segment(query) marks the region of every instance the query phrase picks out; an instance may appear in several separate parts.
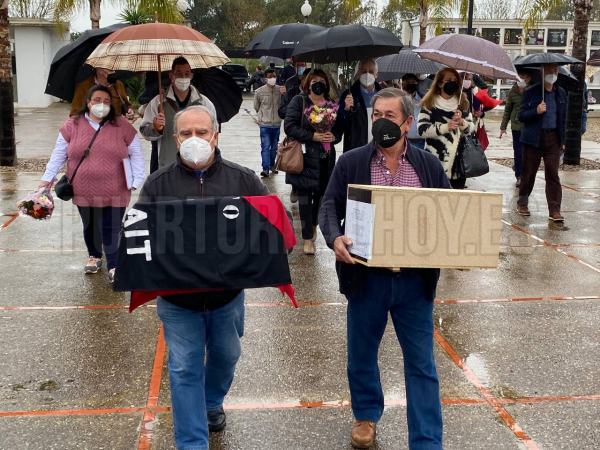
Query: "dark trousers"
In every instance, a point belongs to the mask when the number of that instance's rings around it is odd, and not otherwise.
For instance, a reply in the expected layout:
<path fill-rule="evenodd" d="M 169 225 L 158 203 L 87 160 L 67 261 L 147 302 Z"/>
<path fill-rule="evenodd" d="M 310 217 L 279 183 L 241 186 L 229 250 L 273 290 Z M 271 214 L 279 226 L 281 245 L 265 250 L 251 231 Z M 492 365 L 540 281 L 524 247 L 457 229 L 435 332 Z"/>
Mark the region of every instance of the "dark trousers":
<path fill-rule="evenodd" d="M 560 213 L 562 197 L 562 190 L 558 173 L 560 161 L 561 146 L 558 133 L 555 131 L 547 132 L 543 131 L 541 137 L 539 147 L 534 147 L 523 143 L 522 157 L 523 155 L 521 182 L 519 189 L 519 193 L 518 206 L 527 206 L 529 197 L 534 187 L 536 176 L 541 160 L 543 159 L 545 168 L 546 196 L 548 206 L 549 214 Z"/>
<path fill-rule="evenodd" d="M 313 238 L 314 232 L 314 227 L 316 227 L 318 223 L 318 214 L 323 192 L 319 191 L 309 191 L 298 189 L 295 191 L 297 192 L 302 230 L 302 238 L 305 240 L 309 240 Z"/>
<path fill-rule="evenodd" d="M 435 291 L 422 276 L 410 270 L 404 270 L 399 273 L 380 271 L 370 271 L 360 291 L 348 297 L 347 320 L 348 364 L 347 368 L 353 414 L 357 420 L 379 421 L 384 411 L 384 394 L 382 388 L 378 363 L 378 352 L 390 315 L 403 355 L 407 405 L 407 415 L 410 450 L 442 450 L 442 416 L 439 384 L 434 356 L 433 341 L 433 298 Z"/>
<path fill-rule="evenodd" d="M 109 270 L 116 267 L 118 248 L 118 241 L 121 224 L 126 208 L 122 207 L 83 207 L 77 206 L 83 223 L 83 228 L 84 238 L 89 255 L 101 259 L 103 246 L 107 261 L 107 267 Z"/>
<path fill-rule="evenodd" d="M 518 178 L 522 176 L 522 146 L 520 140 L 521 134 L 520 130 L 518 131 L 512 131 L 513 144 L 514 162 L 514 167 L 515 177 Z"/>
<path fill-rule="evenodd" d="M 158 152 L 158 141 L 151 141 L 151 147 L 152 145 L 151 152 L 150 169 L 150 173 L 152 173 L 159 169 Z"/>

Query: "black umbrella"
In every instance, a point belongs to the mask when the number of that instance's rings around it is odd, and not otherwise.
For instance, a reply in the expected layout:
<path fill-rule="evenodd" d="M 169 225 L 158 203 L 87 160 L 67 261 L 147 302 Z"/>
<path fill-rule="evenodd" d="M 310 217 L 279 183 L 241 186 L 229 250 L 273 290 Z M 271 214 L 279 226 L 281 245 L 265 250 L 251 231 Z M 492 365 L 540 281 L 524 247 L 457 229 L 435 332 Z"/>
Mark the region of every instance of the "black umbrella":
<path fill-rule="evenodd" d="M 558 53 L 535 53 L 529 55 L 518 57 L 514 62 L 515 66 L 540 66 L 548 64 L 565 65 L 582 63 L 583 62 L 571 56 Z"/>
<path fill-rule="evenodd" d="M 214 67 L 212 68 L 195 70 L 192 83 L 202 94 L 209 98 L 214 105 L 217 113 L 218 122 L 221 123 L 227 122 L 239 112 L 242 101 L 242 92 L 230 74 L 218 68 Z"/>
<path fill-rule="evenodd" d="M 302 61 L 310 61 L 323 64 L 337 62 L 346 62 L 387 55 L 399 52 L 403 46 L 400 40 L 392 33 L 384 28 L 374 27 L 357 24 L 351 25 L 340 25 L 311 34 L 303 38 L 297 46 L 292 56 L 296 59 Z"/>
<path fill-rule="evenodd" d="M 244 51 L 246 55 L 250 57 L 273 56 L 284 59 L 290 57 L 299 41 L 304 37 L 309 34 L 324 30 L 325 28 L 317 25 L 300 23 L 287 23 L 268 27 L 254 37 Z"/>
<path fill-rule="evenodd" d="M 218 123 L 223 123 L 228 121 L 238 113 L 242 102 L 242 92 L 230 74 L 218 68 L 214 67 L 206 69 L 193 69 L 193 75 L 192 84 L 214 104 L 217 114 Z M 145 76 L 146 80 L 145 89 L 140 101 L 144 102 L 148 102 L 158 95 L 158 91 L 157 72 L 152 72 L 148 71 Z M 168 72 L 162 72 L 162 84 L 166 89 L 170 83 Z"/>
<path fill-rule="evenodd" d="M 403 49 L 399 53 L 383 56 L 377 59 L 378 71 L 378 80 L 387 80 L 400 79 L 405 73 L 420 74 L 427 74 L 436 73 L 445 66 L 432 61 L 421 59 L 416 53 L 409 49 Z"/>
<path fill-rule="evenodd" d="M 128 25 L 126 24 L 116 24 L 103 28 L 87 30 L 77 39 L 73 42 L 64 46 L 56 53 L 51 64 L 45 93 L 60 98 L 69 102 L 72 101 L 75 89 L 77 83 L 92 75 L 93 69 L 91 66 L 84 64 L 87 58 L 92 52 L 102 41 L 107 36 L 113 32 Z M 117 78 L 127 78 L 132 72 L 117 73 Z"/>

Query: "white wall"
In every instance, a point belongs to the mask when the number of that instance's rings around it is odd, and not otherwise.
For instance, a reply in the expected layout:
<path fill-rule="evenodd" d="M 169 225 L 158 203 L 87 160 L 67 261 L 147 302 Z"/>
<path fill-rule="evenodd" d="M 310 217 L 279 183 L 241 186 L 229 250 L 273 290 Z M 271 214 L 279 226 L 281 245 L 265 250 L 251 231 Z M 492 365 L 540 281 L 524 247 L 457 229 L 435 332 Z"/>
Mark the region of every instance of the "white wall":
<path fill-rule="evenodd" d="M 61 35 L 52 26 L 20 23 L 14 23 L 15 49 L 17 88 L 17 107 L 45 107 L 58 100 L 54 97 L 44 94 L 51 62 L 58 49 L 68 43 L 68 33 Z"/>

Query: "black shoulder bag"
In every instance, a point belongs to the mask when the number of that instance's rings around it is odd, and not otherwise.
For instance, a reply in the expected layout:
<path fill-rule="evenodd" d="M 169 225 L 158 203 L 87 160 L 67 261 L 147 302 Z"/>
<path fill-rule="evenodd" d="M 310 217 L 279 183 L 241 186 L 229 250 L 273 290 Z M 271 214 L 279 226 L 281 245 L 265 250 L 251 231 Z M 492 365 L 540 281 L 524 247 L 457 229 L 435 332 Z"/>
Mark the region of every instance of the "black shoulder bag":
<path fill-rule="evenodd" d="M 62 176 L 60 180 L 56 183 L 55 188 L 55 192 L 58 198 L 64 201 L 69 201 L 73 199 L 74 193 L 73 186 L 72 184 L 77 172 L 83 161 L 89 154 L 92 146 L 96 138 L 104 123 L 103 121 L 95 132 L 89 144 L 85 150 L 83 156 L 77 165 L 72 176 L 70 180 L 68 178 L 66 174 Z"/>

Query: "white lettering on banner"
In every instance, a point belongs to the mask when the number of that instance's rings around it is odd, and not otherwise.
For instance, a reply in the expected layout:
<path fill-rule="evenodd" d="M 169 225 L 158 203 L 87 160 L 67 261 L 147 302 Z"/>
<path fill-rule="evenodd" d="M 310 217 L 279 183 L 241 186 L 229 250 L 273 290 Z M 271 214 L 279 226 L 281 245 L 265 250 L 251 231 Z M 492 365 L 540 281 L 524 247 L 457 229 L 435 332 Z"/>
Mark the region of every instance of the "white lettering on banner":
<path fill-rule="evenodd" d="M 151 261 L 152 259 L 150 241 L 145 239 L 144 243 L 144 247 L 136 248 L 127 248 L 127 254 L 130 255 L 141 254 L 145 254 L 146 260 L 147 261 Z"/>
<path fill-rule="evenodd" d="M 127 219 L 124 222 L 124 227 L 126 228 L 134 224 L 143 220 L 147 219 L 147 215 L 148 214 L 143 211 L 133 208 L 128 211 L 126 215 Z"/>
<path fill-rule="evenodd" d="M 146 220 L 148 216 L 146 212 L 133 208 L 127 212 L 123 225 L 125 229 L 139 222 Z M 131 248 L 127 248 L 127 255 L 145 254 L 146 261 L 151 261 L 152 257 L 150 240 L 146 239 L 143 247 Z M 140 230 L 124 230 L 124 238 L 132 238 L 136 237 L 149 236 L 149 229 L 142 229 Z"/>

